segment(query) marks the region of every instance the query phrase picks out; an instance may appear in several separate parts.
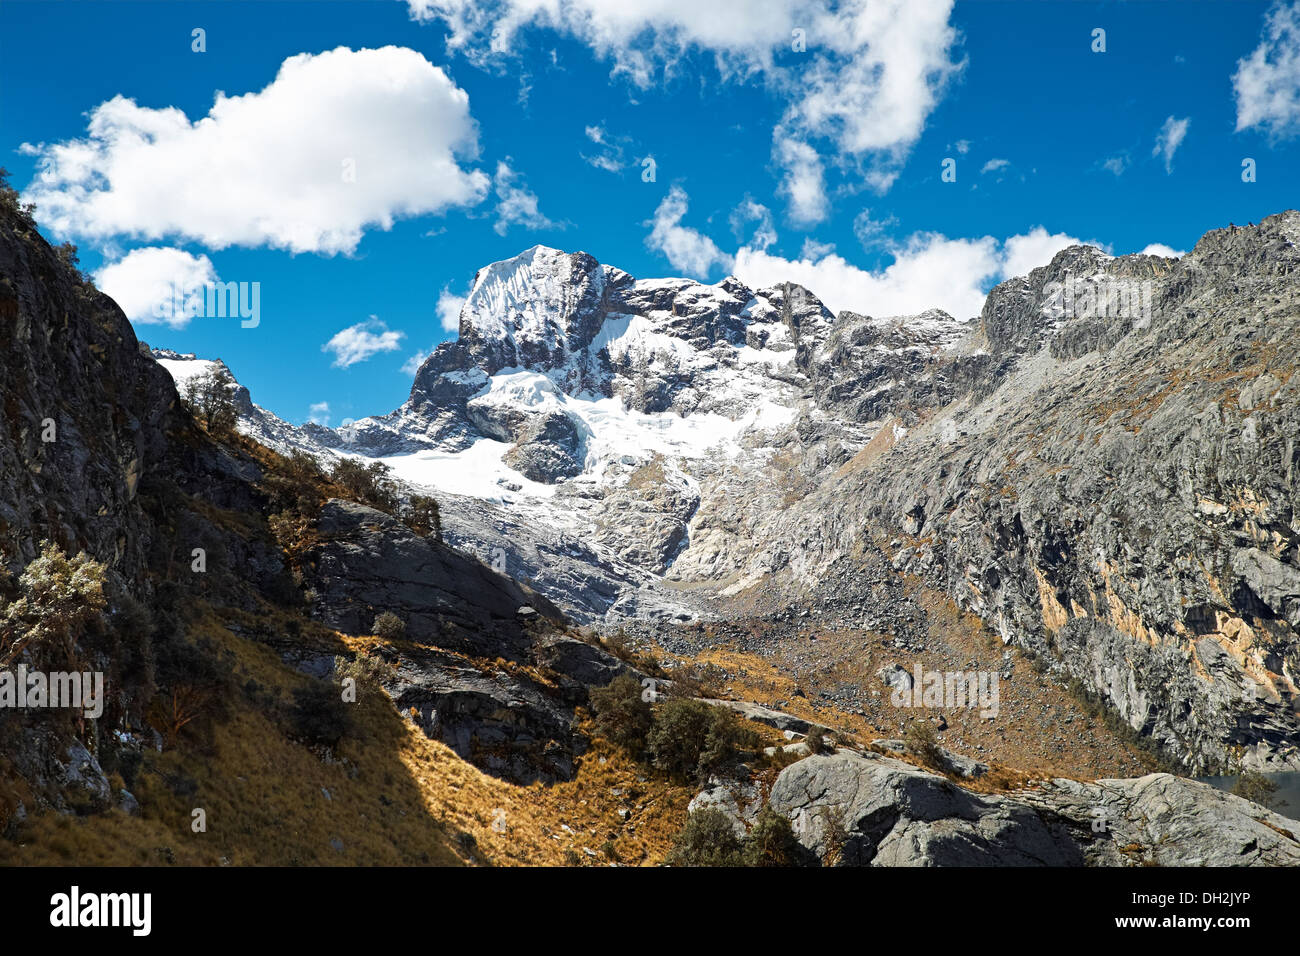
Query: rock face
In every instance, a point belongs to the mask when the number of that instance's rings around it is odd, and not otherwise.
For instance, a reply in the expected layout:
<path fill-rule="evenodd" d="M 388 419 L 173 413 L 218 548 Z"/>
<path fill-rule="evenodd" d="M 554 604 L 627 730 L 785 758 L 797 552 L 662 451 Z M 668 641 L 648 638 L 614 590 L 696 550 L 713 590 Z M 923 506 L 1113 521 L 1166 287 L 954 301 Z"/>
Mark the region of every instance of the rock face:
<path fill-rule="evenodd" d="M 1103 697 L 1132 726 L 1193 772 L 1237 762 L 1250 769 L 1299 767 L 1296 674 L 1300 673 L 1300 638 L 1291 619 L 1300 540 L 1296 528 L 1300 379 L 1293 376 L 1300 330 L 1297 272 L 1300 214 L 1289 211 L 1249 228 L 1211 232 L 1183 260 L 1103 256 L 1094 250 L 1067 250 L 1026 278 L 1002 284 L 990 294 L 972 343 L 993 357 L 984 375 L 947 406 L 923 410 L 923 423 L 874 457 L 863 457 L 768 524 L 749 561 L 750 579 L 786 577 L 816 586 L 828 568 L 865 542 L 895 535 L 895 569 L 934 580 L 1003 636 Z M 1073 282 L 1096 293 L 1147 283 L 1137 308 L 1060 315 L 1056 296 Z"/>
<path fill-rule="evenodd" d="M 580 622 L 782 613 L 796 598 L 821 608 L 824 620 L 878 620 L 911 650 L 924 645 L 924 620 L 872 612 L 907 579 L 939 588 L 1063 681 L 1076 680 L 1188 771 L 1299 768 L 1300 534 L 1297 523 L 1300 411 L 1298 274 L 1300 215 L 1291 210 L 1249 227 L 1211 231 L 1183 259 L 1109 255 L 1081 245 L 994 289 L 977 319 L 931 311 L 907 318 L 829 312 L 812 292 L 792 285 L 752 290 L 733 277 L 711 286 L 682 279 L 638 280 L 587 255 L 538 247 L 479 271 L 463 310 L 458 341 L 442 344 L 423 365 L 402 408 L 331 433 L 313 430 L 308 447 L 382 457 L 407 481 L 445 497 L 449 540 L 517 579 L 528 579 Z"/>
<path fill-rule="evenodd" d="M 349 634 L 370 633 L 376 615 L 386 611 L 397 614 L 406 624 L 407 638 L 476 656 L 521 658 L 532 643 L 517 612 L 527 605 L 558 619 L 560 614 L 549 601 L 469 557 L 416 534 L 390 516 L 354 502 L 335 499 L 324 504 L 317 524 L 320 541 L 312 556 L 309 586 L 315 593 L 312 613 L 325 623 Z"/>
<path fill-rule="evenodd" d="M 944 778 L 891 758 L 842 750 L 834 755 L 810 756 L 784 769 L 771 789 L 770 805 L 789 817 L 799 842 L 821 859 L 833 858 L 842 866 L 1013 866 L 1144 865 L 1231 866 L 1300 864 L 1300 824 L 1204 784 L 1165 774 L 1088 784 L 1056 779 L 1040 789 L 1003 796 L 970 793 Z"/>

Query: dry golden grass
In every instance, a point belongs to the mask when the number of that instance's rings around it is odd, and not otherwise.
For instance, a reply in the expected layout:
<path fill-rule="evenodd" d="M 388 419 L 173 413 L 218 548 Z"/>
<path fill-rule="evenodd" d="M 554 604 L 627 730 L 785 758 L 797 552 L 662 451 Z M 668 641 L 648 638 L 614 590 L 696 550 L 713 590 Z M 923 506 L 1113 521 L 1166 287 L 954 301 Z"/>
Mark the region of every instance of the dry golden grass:
<path fill-rule="evenodd" d="M 514 785 L 484 773 L 402 717 L 383 691 L 361 684 L 351 731 L 328 757 L 288 738 L 273 717 L 240 695 L 204 750 L 184 742 L 162 754 L 150 754 L 132 789 L 144 811 L 139 819 L 117 812 L 81 818 L 50 812 L 33 813 L 19 828 L 16 840 L 0 840 L 0 865 L 531 865 L 658 864 L 683 823 L 693 788 L 669 784 L 599 738 L 580 760 L 575 780 L 557 784 Z M 206 613 L 197 629 L 233 655 L 238 684 L 253 680 L 284 701 L 308 679 L 284 665 L 271 648 L 229 632 L 214 612 Z M 378 642 L 374 637 L 352 638 L 334 634 L 340 644 L 358 651 Z M 206 811 L 207 832 L 191 832 L 192 810 Z"/>

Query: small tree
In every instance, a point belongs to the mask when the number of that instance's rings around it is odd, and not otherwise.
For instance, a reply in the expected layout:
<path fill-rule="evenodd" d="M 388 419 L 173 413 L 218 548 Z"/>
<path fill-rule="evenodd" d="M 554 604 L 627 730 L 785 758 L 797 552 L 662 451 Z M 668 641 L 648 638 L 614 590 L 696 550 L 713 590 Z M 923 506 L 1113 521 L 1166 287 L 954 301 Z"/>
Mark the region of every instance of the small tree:
<path fill-rule="evenodd" d="M 648 735 L 653 723 L 652 706 L 642 698 L 642 688 L 637 679 L 629 674 L 621 674 L 605 687 L 590 691 L 591 707 L 596 716 L 596 727 L 598 732 L 612 742 L 628 750 L 633 756 L 639 758 L 645 749 Z"/>
<path fill-rule="evenodd" d="M 216 364 L 207 371 L 191 377 L 185 384 L 183 399 L 193 415 L 211 432 L 218 433 L 232 430 L 237 422 L 238 412 L 235 400 L 238 385 L 224 365 Z"/>
<path fill-rule="evenodd" d="M 412 495 L 407 505 L 405 520 L 409 527 L 419 534 L 432 536 L 437 543 L 442 544 L 442 528 L 439 504 L 434 497 L 419 495 Z"/>
<path fill-rule="evenodd" d="M 1275 803 L 1278 785 L 1263 774 L 1255 771 L 1244 771 L 1238 778 L 1232 787 L 1231 792 L 1263 807 L 1270 807 Z"/>
<path fill-rule="evenodd" d="M 9 171 L 3 167 L 0 167 L 0 207 L 19 216 L 28 226 L 34 226 L 34 214 L 37 207 L 32 203 L 23 203 L 17 190 L 13 189 L 9 183 Z"/>
<path fill-rule="evenodd" d="M 683 828 L 675 838 L 674 845 L 665 858 L 665 863 L 672 866 L 716 867 L 721 866 L 737 866 L 742 864 L 741 843 L 730 817 L 722 811 L 714 809 L 701 809 L 690 813 Z"/>
<path fill-rule="evenodd" d="M 913 720 L 906 729 L 904 739 L 907 749 L 927 766 L 934 768 L 941 768 L 943 761 L 943 751 L 939 744 L 936 730 L 928 720 Z"/>
<path fill-rule="evenodd" d="M 333 481 L 339 485 L 356 501 L 390 514 L 397 512 L 397 499 L 388 476 L 391 471 L 386 464 L 376 461 L 365 464 L 352 458 L 342 458 L 336 463 L 330 476 Z"/>
<path fill-rule="evenodd" d="M 733 763 L 738 757 L 740 749 L 755 746 L 758 735 L 742 724 L 734 712 L 691 699 L 671 698 L 655 707 L 654 724 L 647 738 L 647 748 L 654 766 L 674 776 L 701 780 Z"/>
<path fill-rule="evenodd" d="M 20 597 L 6 607 L 0 622 L 0 667 L 8 666 L 28 647 L 43 650 L 63 649 L 69 662 L 75 659 L 75 644 L 89 624 L 101 615 L 106 605 L 104 590 L 106 567 L 83 552 L 72 558 L 67 558 L 57 545 L 47 541 L 38 556 L 24 570 L 19 580 Z"/>
<path fill-rule="evenodd" d="M 745 840 L 742 855 L 743 865 L 755 867 L 786 867 L 800 865 L 803 851 L 794 834 L 789 820 L 769 805 L 765 803 Z"/>

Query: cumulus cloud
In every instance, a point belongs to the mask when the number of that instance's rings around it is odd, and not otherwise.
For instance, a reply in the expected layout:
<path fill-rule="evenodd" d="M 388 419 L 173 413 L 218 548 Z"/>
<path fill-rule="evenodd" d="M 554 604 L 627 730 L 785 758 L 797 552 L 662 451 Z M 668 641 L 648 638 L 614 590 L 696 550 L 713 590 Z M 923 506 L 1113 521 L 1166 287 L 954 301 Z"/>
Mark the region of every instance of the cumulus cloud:
<path fill-rule="evenodd" d="M 522 176 L 512 169 L 505 160 L 498 163 L 492 183 L 498 199 L 495 211 L 497 219 L 493 230 L 503 237 L 512 225 L 521 225 L 531 229 L 553 228 L 557 225 L 540 211 L 538 197 L 526 185 Z"/>
<path fill-rule="evenodd" d="M 455 333 L 459 332 L 459 316 L 465 302 L 465 295 L 454 293 L 448 285 L 441 291 L 435 307 L 441 329 L 445 332 Z M 424 362 L 432 354 L 433 348 L 412 354 L 402 366 L 402 373 L 414 376 Z"/>
<path fill-rule="evenodd" d="M 330 419 L 330 404 L 326 401 L 310 404 L 308 421 L 323 427 L 328 427 Z"/>
<path fill-rule="evenodd" d="M 389 330 L 383 322 L 372 315 L 368 320 L 340 330 L 322 348 L 322 352 L 333 352 L 335 357 L 332 364 L 336 367 L 345 368 L 366 360 L 378 353 L 398 350 L 404 335 L 401 331 Z"/>
<path fill-rule="evenodd" d="M 1171 114 L 1166 120 L 1158 134 L 1152 152 L 1152 157 L 1162 157 L 1167 173 L 1172 172 L 1172 160 L 1175 153 L 1185 138 L 1190 124 L 1190 118 L 1177 119 Z"/>
<path fill-rule="evenodd" d="M 165 324 L 174 328 L 185 327 L 198 309 L 194 299 L 203 296 L 205 285 L 218 281 L 216 271 L 207 256 L 196 256 L 179 249 L 162 247 L 146 247 L 133 250 L 122 258 L 99 269 L 93 277 L 97 287 L 115 300 L 129 319 L 137 324 Z"/>
<path fill-rule="evenodd" d="M 1003 169 L 1010 166 L 1010 161 L 1003 158 L 993 158 L 986 162 L 980 170 L 980 174 L 985 174 Z"/>
<path fill-rule="evenodd" d="M 688 196 L 681 187 L 674 185 L 658 207 L 650 223 L 652 230 L 646 240 L 647 247 L 664 255 L 674 268 L 694 276 L 706 276 L 715 264 L 730 269 L 732 258 L 721 250 L 712 239 L 698 231 L 680 224 L 688 209 Z"/>
<path fill-rule="evenodd" d="M 1274 137 L 1288 138 L 1300 132 L 1300 3 L 1279 3 L 1274 5 L 1266 15 L 1260 43 L 1249 56 L 1239 61 L 1233 80 L 1237 110 L 1236 129 L 1240 131 L 1248 128 L 1263 127 Z"/>
<path fill-rule="evenodd" d="M 874 245 L 883 246 L 893 261 L 883 269 L 869 270 L 860 268 L 834 252 L 834 246 L 806 239 L 797 259 L 789 259 L 769 251 L 770 242 L 743 244 L 733 256 L 722 250 L 705 234 L 682 223 L 688 209 L 689 196 L 675 185 L 657 209 L 646 246 L 663 253 L 674 267 L 696 277 L 705 277 L 715 265 L 721 265 L 752 288 L 766 288 L 789 280 L 810 289 L 835 313 L 845 309 L 876 316 L 907 315 L 938 307 L 959 318 L 969 318 L 980 313 L 988 289 L 995 283 L 1047 264 L 1059 250 L 1084 243 L 1066 232 L 1050 233 L 1042 225 L 1000 241 L 992 236 L 953 239 L 934 232 L 916 233 L 899 242 L 884 238 L 884 224 L 873 224 L 866 209 L 859 215 L 858 231 L 866 231 Z"/>
<path fill-rule="evenodd" d="M 1050 234 L 1040 226 L 1026 234 L 1013 236 L 1001 242 L 990 236 L 972 239 L 952 239 L 936 233 L 919 233 L 888 247 L 894 261 L 880 270 L 864 270 L 833 253 L 817 257 L 806 253 L 796 260 L 785 259 L 762 250 L 743 248 L 736 253 L 734 273 L 752 287 L 766 287 L 785 281 L 797 282 L 815 293 L 835 313 L 846 309 L 879 317 L 914 314 L 937 307 L 961 319 L 980 314 L 988 288 L 993 284 L 1047 263 L 1056 252 L 1079 241 L 1064 234 Z"/>
<path fill-rule="evenodd" d="M 482 64 L 499 63 L 527 46 L 526 32 L 546 30 L 576 39 L 613 65 L 611 71 L 643 89 L 689 67 L 695 52 L 710 58 L 724 82 L 760 78 L 783 103 L 783 115 L 773 136 L 773 150 L 796 221 L 818 222 L 824 202 L 816 195 L 819 182 L 801 145 L 827 154 L 874 189 L 888 189 L 947 86 L 965 65 L 954 56 L 960 38 L 949 22 L 953 0 L 763 0 L 712 0 L 706 3 L 681 0 L 566 0 L 557 3 L 542 0 L 407 0 L 414 18 L 441 21 L 449 27 L 448 47 Z"/>
<path fill-rule="evenodd" d="M 1167 258 L 1180 258 L 1186 255 L 1186 251 L 1176 250 L 1169 246 L 1161 243 L 1152 243 L 1141 250 L 1139 254 L 1160 256 Z"/>
<path fill-rule="evenodd" d="M 490 185 L 485 174 L 460 164 L 477 156 L 477 131 L 465 92 L 417 51 L 390 46 L 356 51 L 347 48 L 290 57 L 265 89 L 231 97 L 219 92 L 209 114 L 192 122 L 178 107 L 148 108 L 120 95 L 91 109 L 86 137 L 40 147 L 39 172 L 25 194 L 54 232 L 104 240 L 117 236 L 185 238 L 218 250 L 232 245 L 263 246 L 326 254 L 353 252 L 367 228 L 389 229 L 396 218 L 433 213 L 480 202 Z"/>
<path fill-rule="evenodd" d="M 1061 250 L 1076 245 L 1085 244 L 1082 240 L 1064 233 L 1049 233 L 1043 226 L 1037 226 L 1026 233 L 1008 238 L 1003 245 L 1003 264 L 1001 272 L 1004 277 L 1025 276 L 1033 269 L 1046 264 Z"/>

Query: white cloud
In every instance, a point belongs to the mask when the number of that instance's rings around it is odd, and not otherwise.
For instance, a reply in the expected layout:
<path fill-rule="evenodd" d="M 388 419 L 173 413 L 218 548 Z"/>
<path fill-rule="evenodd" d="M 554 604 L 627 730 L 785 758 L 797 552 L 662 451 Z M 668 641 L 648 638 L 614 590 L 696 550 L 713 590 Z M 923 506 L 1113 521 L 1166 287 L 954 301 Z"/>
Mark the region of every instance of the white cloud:
<path fill-rule="evenodd" d="M 732 212 L 729 220 L 733 233 L 738 241 L 744 243 L 744 233 L 750 221 L 756 223 L 753 233 L 747 244 L 753 247 L 765 249 L 775 243 L 778 237 L 771 212 L 766 206 L 756 201 L 747 194 L 744 199 Z"/>
<path fill-rule="evenodd" d="M 870 210 L 863 208 L 853 220 L 853 229 L 855 236 L 864 249 L 870 250 L 886 241 L 886 231 L 897 225 L 898 220 L 892 215 L 882 220 L 876 220 L 871 217 Z"/>
<path fill-rule="evenodd" d="M 1002 158 L 994 158 L 985 163 L 979 173 L 986 174 L 991 172 L 995 172 L 1006 167 L 1010 166 L 1010 161 Z"/>
<path fill-rule="evenodd" d="M 1273 137 L 1288 138 L 1300 132 L 1300 3 L 1279 3 L 1272 7 L 1266 16 L 1260 44 L 1248 57 L 1238 61 L 1238 68 L 1233 77 L 1237 114 L 1236 131 L 1259 126 L 1266 128 Z"/>
<path fill-rule="evenodd" d="M 603 126 L 597 125 L 586 126 L 584 131 L 586 138 L 599 148 L 593 155 L 581 154 L 584 161 L 595 167 L 609 172 L 618 173 L 627 165 L 626 154 L 627 150 L 632 147 L 632 142 L 628 137 L 614 136 Z"/>
<path fill-rule="evenodd" d="M 445 287 L 440 294 L 436 307 L 436 311 L 439 318 L 442 329 L 448 332 L 459 332 L 459 317 L 465 302 L 465 296 L 452 293 L 449 287 Z"/>
<path fill-rule="evenodd" d="M 1190 123 L 1190 118 L 1177 119 L 1171 114 L 1166 120 L 1157 136 L 1152 152 L 1153 157 L 1162 156 L 1167 173 L 1172 172 L 1172 158 L 1186 136 Z"/>
<path fill-rule="evenodd" d="M 530 229 L 553 228 L 557 225 L 540 211 L 538 198 L 525 184 L 522 176 L 512 169 L 506 161 L 498 162 L 493 182 L 498 201 L 495 210 L 497 220 L 493 229 L 503 237 L 512 225 L 522 225 Z"/>
<path fill-rule="evenodd" d="M 795 224 L 806 227 L 819 223 L 827 217 L 829 204 L 826 192 L 822 162 L 818 152 L 805 142 L 778 133 L 774 146 L 773 155 L 775 161 L 785 171 L 778 192 L 787 198 L 789 205 L 789 216 Z"/>
<path fill-rule="evenodd" d="M 330 419 L 330 407 L 327 401 L 320 402 L 311 404 L 309 410 L 309 421 L 323 427 L 328 427 Z"/>
<path fill-rule="evenodd" d="M 335 358 L 332 364 L 336 367 L 345 368 L 366 360 L 377 353 L 397 350 L 404 335 L 401 331 L 388 330 L 384 323 L 372 315 L 369 320 L 354 325 L 337 332 L 322 348 L 322 352 L 334 352 Z"/>
<path fill-rule="evenodd" d="M 950 150 L 955 149 L 959 154 L 964 155 L 968 153 L 971 146 L 971 141 L 967 139 L 962 139 L 953 144 L 950 144 L 948 148 Z"/>
<path fill-rule="evenodd" d="M 793 206 L 797 221 L 809 221 L 819 207 L 809 190 L 809 163 L 788 143 L 822 146 L 839 164 L 877 190 L 888 189 L 950 80 L 965 66 L 952 55 L 960 39 L 949 21 L 954 0 L 761 0 L 562 0 L 502 0 L 487 5 L 480 0 L 407 0 L 414 18 L 443 20 L 449 27 L 448 47 L 480 63 L 499 62 L 527 48 L 527 31 L 547 30 L 577 39 L 612 64 L 612 70 L 642 89 L 689 68 L 693 52 L 710 56 L 724 82 L 759 77 L 784 103 L 783 116 L 773 138 L 774 156 L 786 171 L 785 188 Z M 803 52 L 795 50 L 796 30 L 806 39 Z"/>
<path fill-rule="evenodd" d="M 810 237 L 806 237 L 801 247 L 800 256 L 801 259 L 820 259 L 834 252 L 836 244 L 828 242 L 820 242 Z"/>
<path fill-rule="evenodd" d="M 992 236 L 970 239 L 951 239 L 937 233 L 916 233 L 899 243 L 870 237 L 894 258 L 886 268 L 866 271 L 834 253 L 832 246 L 806 239 L 798 259 L 790 260 L 768 251 L 768 243 L 744 245 L 731 257 L 700 231 L 682 225 L 690 197 L 678 186 L 673 186 L 656 211 L 646 246 L 665 255 L 675 268 L 696 276 L 705 277 L 714 265 L 721 265 L 754 289 L 768 287 L 787 281 L 799 283 L 821 298 L 833 313 L 846 309 L 876 316 L 909 315 L 937 307 L 965 319 L 981 312 L 987 289 L 996 281 L 1027 273 L 1033 268 L 1047 264 L 1059 250 L 1082 242 L 1066 233 L 1049 233 L 1042 225 L 1000 242 Z M 867 209 L 858 218 L 868 224 Z"/>
<path fill-rule="evenodd" d="M 195 294 L 202 296 L 202 287 L 217 280 L 215 269 L 207 256 L 195 256 L 178 248 L 146 247 L 133 250 L 119 260 L 104 266 L 95 273 L 94 280 L 97 287 L 115 300 L 129 319 L 140 324 L 164 324 L 177 328 L 187 326 L 195 309 L 187 309 L 186 305 Z M 176 309 L 177 299 L 181 300 L 181 308 Z"/>
<path fill-rule="evenodd" d="M 1141 250 L 1139 254 L 1146 255 L 1153 255 L 1168 258 L 1180 258 L 1187 254 L 1185 251 L 1175 250 L 1170 246 L 1160 243 L 1152 243 Z"/>
<path fill-rule="evenodd" d="M 1008 238 L 1003 245 L 1003 260 L 1002 275 L 1007 278 L 1026 275 L 1035 268 L 1048 264 L 1056 253 L 1071 246 L 1085 244 L 1082 240 L 1064 233 L 1050 234 L 1043 226 L 1036 226 L 1027 233 Z"/>
<path fill-rule="evenodd" d="M 465 301 L 465 296 L 452 292 L 449 286 L 441 290 L 435 309 L 441 327 L 444 332 L 457 333 L 459 329 L 459 317 Z M 403 373 L 414 376 L 433 351 L 432 347 L 429 350 L 412 354 L 402 366 Z"/>
<path fill-rule="evenodd" d="M 688 208 L 688 196 L 681 187 L 674 185 L 658 207 L 651 222 L 652 230 L 646 240 L 647 247 L 664 255 L 674 268 L 695 276 L 705 277 L 715 264 L 730 268 L 732 258 L 720 250 L 713 240 L 694 229 L 682 226 L 681 222 Z"/>
<path fill-rule="evenodd" d="M 1102 163 L 1103 168 L 1117 177 L 1123 174 L 1131 162 L 1129 158 L 1126 154 L 1121 154 L 1109 158 Z"/>
<path fill-rule="evenodd" d="M 835 314 L 845 309 L 878 317 L 915 314 L 937 307 L 960 319 L 979 315 L 990 285 L 1047 263 L 1056 252 L 1079 241 L 1064 234 L 1049 234 L 1040 226 L 1026 234 L 1013 236 L 1000 243 L 991 236 L 974 239 L 951 239 L 936 233 L 919 233 L 889 247 L 894 261 L 881 270 L 863 270 L 838 255 L 804 256 L 793 262 L 760 250 L 743 248 L 736 253 L 734 273 L 752 287 L 766 287 L 785 281 L 794 281 L 813 291 Z"/>
<path fill-rule="evenodd" d="M 87 137 L 41 147 L 40 172 L 25 195 L 38 204 L 39 215 L 55 232 L 93 238 L 178 236 L 216 248 L 265 245 L 297 252 L 351 253 L 368 227 L 390 228 L 396 218 L 432 213 L 481 201 L 488 187 L 487 176 L 459 164 L 477 154 L 477 128 L 470 114 L 467 94 L 417 51 L 391 46 L 356 51 L 343 47 L 317 54 L 299 54 L 284 61 L 274 81 L 262 90 L 232 97 L 219 92 L 208 115 L 193 122 L 179 108 L 150 109 L 120 95 L 91 109 Z"/>

